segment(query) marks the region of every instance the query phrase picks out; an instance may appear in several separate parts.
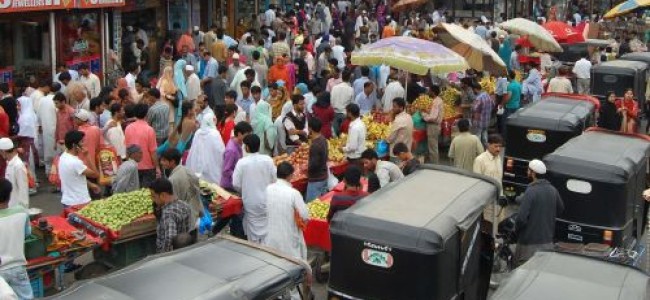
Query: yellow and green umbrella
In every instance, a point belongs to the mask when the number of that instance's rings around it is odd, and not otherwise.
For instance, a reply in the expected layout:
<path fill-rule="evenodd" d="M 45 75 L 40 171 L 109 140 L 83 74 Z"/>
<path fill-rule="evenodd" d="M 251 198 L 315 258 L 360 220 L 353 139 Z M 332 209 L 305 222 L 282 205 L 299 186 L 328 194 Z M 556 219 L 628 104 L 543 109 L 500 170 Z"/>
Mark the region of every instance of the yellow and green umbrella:
<path fill-rule="evenodd" d="M 468 70 L 469 66 L 464 58 L 455 52 L 437 43 L 411 37 L 399 36 L 380 40 L 361 49 L 352 53 L 351 60 L 352 64 L 359 65 L 377 65 L 384 64 L 402 70 L 419 75 L 426 75 L 429 71 L 433 74 L 441 74 Z"/>
<path fill-rule="evenodd" d="M 644 8 L 650 6 L 650 0 L 627 0 L 617 5 L 604 15 L 604 18 L 613 18 L 630 13 L 637 9 Z"/>

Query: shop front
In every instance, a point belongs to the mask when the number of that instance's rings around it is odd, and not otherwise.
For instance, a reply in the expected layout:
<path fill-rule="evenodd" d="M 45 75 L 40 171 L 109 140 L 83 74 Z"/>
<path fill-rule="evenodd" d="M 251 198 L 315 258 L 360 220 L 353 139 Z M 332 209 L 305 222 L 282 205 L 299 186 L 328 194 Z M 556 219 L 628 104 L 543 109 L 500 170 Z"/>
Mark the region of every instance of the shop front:
<path fill-rule="evenodd" d="M 241 0 L 237 1 L 217 0 L 213 9 L 213 15 L 215 19 L 210 21 L 215 25 L 224 29 L 226 33 L 234 38 L 240 38 L 251 25 L 254 19 L 264 7 L 260 7 L 260 5 L 266 6 L 266 0 Z"/>
<path fill-rule="evenodd" d="M 113 7 L 124 5 L 124 0 L 99 0 L 61 1 L 57 0 L 45 1 L 4 0 L 0 2 L 0 43 L 5 46 L 0 53 L 0 82 L 14 83 L 18 78 L 28 81 L 52 78 L 56 73 L 56 65 L 64 64 L 73 69 L 77 69 L 79 65 L 83 63 L 88 64 L 93 72 L 101 78 L 103 77 L 103 67 L 106 50 L 106 19 L 103 12 L 108 11 Z"/>

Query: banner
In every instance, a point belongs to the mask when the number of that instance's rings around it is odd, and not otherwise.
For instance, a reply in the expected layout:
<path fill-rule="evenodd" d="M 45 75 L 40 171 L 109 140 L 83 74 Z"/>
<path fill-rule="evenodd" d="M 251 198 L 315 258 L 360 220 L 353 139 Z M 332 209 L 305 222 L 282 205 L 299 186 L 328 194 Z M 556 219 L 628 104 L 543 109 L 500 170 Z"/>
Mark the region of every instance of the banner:
<path fill-rule="evenodd" d="M 5 13 L 19 12 L 30 11 L 42 11 L 51 10 L 70 9 L 75 7 L 74 0 L 0 0 L 0 14 Z"/>
<path fill-rule="evenodd" d="M 79 8 L 85 9 L 92 8 L 113 7 L 121 7 L 125 5 L 125 0 L 78 0 L 80 4 L 76 7 Z"/>

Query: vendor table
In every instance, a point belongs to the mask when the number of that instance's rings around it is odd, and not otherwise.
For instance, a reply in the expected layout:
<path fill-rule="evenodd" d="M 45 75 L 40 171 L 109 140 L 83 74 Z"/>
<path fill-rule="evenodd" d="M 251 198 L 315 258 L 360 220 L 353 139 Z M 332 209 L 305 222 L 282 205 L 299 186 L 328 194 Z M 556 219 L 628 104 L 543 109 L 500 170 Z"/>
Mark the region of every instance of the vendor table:
<path fill-rule="evenodd" d="M 292 186 L 297 190 L 304 194 L 307 190 L 308 180 L 305 174 L 300 174 L 294 178 L 291 182 Z M 348 165 L 348 161 L 341 161 L 343 162 L 335 163 L 329 162 L 328 165 L 331 171 L 334 176 L 339 176 L 343 175 Z M 295 168 L 298 169 L 298 167 Z"/>

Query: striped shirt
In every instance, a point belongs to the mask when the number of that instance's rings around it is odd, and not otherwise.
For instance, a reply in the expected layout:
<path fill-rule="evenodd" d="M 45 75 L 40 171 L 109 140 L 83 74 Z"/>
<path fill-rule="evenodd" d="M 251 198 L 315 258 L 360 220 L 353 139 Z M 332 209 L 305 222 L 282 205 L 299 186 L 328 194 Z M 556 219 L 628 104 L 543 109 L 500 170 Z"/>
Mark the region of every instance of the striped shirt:
<path fill-rule="evenodd" d="M 169 127 L 169 106 L 164 102 L 159 100 L 154 103 L 150 108 L 147 115 L 147 120 L 154 130 L 156 135 L 156 138 L 159 142 L 167 138 Z"/>
<path fill-rule="evenodd" d="M 485 92 L 481 92 L 476 98 L 473 104 L 472 110 L 473 114 L 473 121 L 475 127 L 483 129 L 488 128 L 493 108 L 494 108 L 494 103 L 489 95 Z"/>

